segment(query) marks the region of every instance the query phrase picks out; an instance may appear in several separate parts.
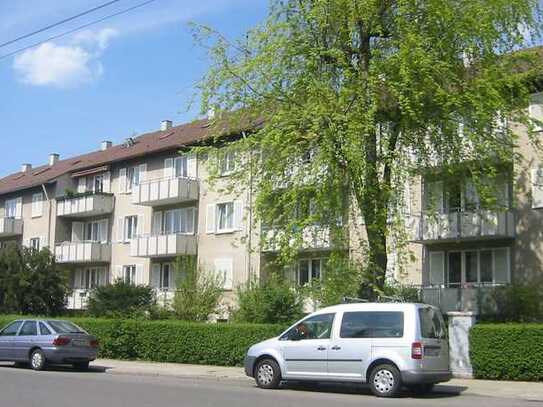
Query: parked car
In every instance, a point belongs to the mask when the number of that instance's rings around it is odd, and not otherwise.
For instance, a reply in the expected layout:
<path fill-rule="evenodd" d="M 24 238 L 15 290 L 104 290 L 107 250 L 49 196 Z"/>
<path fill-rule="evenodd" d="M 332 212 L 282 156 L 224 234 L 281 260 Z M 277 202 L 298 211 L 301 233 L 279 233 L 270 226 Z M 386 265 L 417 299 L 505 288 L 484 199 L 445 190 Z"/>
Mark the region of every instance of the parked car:
<path fill-rule="evenodd" d="M 97 339 L 70 321 L 44 319 L 46 320 L 17 320 L 10 323 L 0 331 L 0 361 L 12 361 L 18 363 L 29 363 L 33 370 L 42 370 L 49 364 L 70 364 L 80 370 L 87 370 L 90 361 L 97 359 L 98 343 Z"/>
<path fill-rule="evenodd" d="M 281 381 L 324 381 L 368 383 L 373 393 L 380 397 L 397 397 L 403 385 L 418 393 L 430 392 L 434 384 L 450 380 L 448 340 L 444 322 L 440 310 L 430 305 L 409 303 L 356 303 L 332 306 L 314 313 L 296 323 L 279 336 L 254 345 L 248 351 L 245 361 L 245 371 L 248 376 L 254 377 L 257 385 L 266 389 L 277 388 Z"/>

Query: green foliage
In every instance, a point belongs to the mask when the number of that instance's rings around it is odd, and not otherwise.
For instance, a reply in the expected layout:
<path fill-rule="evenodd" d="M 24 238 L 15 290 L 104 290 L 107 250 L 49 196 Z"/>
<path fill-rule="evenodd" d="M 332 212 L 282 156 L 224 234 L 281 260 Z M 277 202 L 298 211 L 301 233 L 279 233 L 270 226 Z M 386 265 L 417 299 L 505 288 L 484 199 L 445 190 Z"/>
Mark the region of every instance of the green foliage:
<path fill-rule="evenodd" d="M 99 358 L 143 360 L 147 361 L 213 365 L 224 366 L 241 366 L 247 350 L 253 344 L 278 335 L 283 331 L 285 327 L 276 325 L 242 324 L 214 324 L 194 323 L 179 321 L 155 321 L 79 318 L 68 318 L 73 322 L 85 329 L 99 338 L 100 344 Z M 20 317 L 0 315 L 0 325 L 3 326 L 12 320 Z"/>
<path fill-rule="evenodd" d="M 303 297 L 300 292 L 291 286 L 288 282 L 273 273 L 269 278 L 259 283 L 255 281 L 251 282 L 244 286 L 239 288 L 237 293 L 238 303 L 238 308 L 235 309 L 232 316 L 233 321 L 238 322 L 270 324 L 289 324 L 294 322 L 303 316 Z"/>
<path fill-rule="evenodd" d="M 65 273 L 57 269 L 54 257 L 48 249 L 38 251 L 28 248 L 20 248 L 16 246 L 10 246 L 0 251 L 0 309 L 4 312 L 45 314 L 46 315 L 56 315 L 62 312 L 67 291 L 67 277 Z"/>
<path fill-rule="evenodd" d="M 88 302 L 87 311 L 89 315 L 96 317 L 106 317 L 110 318 L 144 316 L 150 312 L 154 305 L 154 294 L 152 288 L 148 286 L 137 286 L 123 281 L 119 279 L 110 285 L 100 286 L 92 290 Z"/>
<path fill-rule="evenodd" d="M 194 256 L 181 256 L 176 259 L 175 268 L 177 275 L 177 289 L 174 297 L 173 306 L 174 313 L 178 319 L 189 321 L 206 321 L 217 311 L 223 291 L 224 282 L 223 277 L 198 267 L 196 257 Z"/>
<path fill-rule="evenodd" d="M 492 0 L 470 1 L 436 0 L 408 1 L 342 0 L 317 1 L 303 0 L 274 0 L 267 20 L 234 43 L 207 27 L 196 27 L 196 36 L 210 52 L 211 66 L 201 85 L 202 112 L 216 111 L 211 128 L 217 143 L 198 150 L 209 153 L 219 147 L 239 154 L 236 171 L 225 181 L 231 190 L 253 190 L 256 203 L 253 220 L 278 232 L 264 238 L 278 246 L 285 265 L 304 243 L 304 237 L 314 225 L 331 229 L 334 240 L 345 247 L 345 234 L 339 220 L 364 218 L 363 224 L 350 231 L 349 246 L 359 241 L 364 251 L 365 279 L 359 283 L 384 290 L 387 254 L 391 241 L 405 249 L 401 222 L 390 222 L 390 218 L 406 216 L 400 209 L 406 178 L 440 163 L 443 178 L 451 177 L 462 167 L 478 187 L 487 175 L 496 176 L 495 162 L 512 162 L 517 153 L 513 148 L 518 137 L 500 120 L 505 117 L 533 129 L 533 123 L 526 113 L 531 83 L 528 78 L 540 71 L 541 61 L 536 52 L 514 52 L 526 44 L 525 33 L 538 37 L 541 17 L 537 0 Z M 220 137 L 245 130 L 237 141 L 225 146 Z M 311 211 L 303 210 L 308 193 L 312 199 Z M 530 130 L 531 141 L 537 146 L 536 133 Z"/>
<path fill-rule="evenodd" d="M 539 324 L 477 324 L 470 330 L 470 355 L 475 377 L 479 379 L 529 381 L 543 381 L 543 325 Z"/>
<path fill-rule="evenodd" d="M 417 288 L 402 284 L 394 281 L 395 282 L 387 282 L 384 288 L 382 295 L 387 297 L 399 299 L 400 301 L 409 302 L 421 302 L 421 299 L 419 289 Z"/>
<path fill-rule="evenodd" d="M 515 283 L 505 286 L 492 288 L 487 299 L 483 305 L 482 313 L 485 319 L 498 322 L 543 322 L 543 278 L 539 278 L 527 283 Z"/>

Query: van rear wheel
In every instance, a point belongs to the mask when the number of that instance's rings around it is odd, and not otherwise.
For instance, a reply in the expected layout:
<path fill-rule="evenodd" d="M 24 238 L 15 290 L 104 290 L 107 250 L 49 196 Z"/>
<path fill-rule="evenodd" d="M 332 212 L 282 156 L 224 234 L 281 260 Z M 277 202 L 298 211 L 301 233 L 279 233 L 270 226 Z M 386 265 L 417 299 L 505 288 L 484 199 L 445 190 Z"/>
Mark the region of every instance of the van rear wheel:
<path fill-rule="evenodd" d="M 371 390 L 375 396 L 390 398 L 398 396 L 401 388 L 401 377 L 397 368 L 390 364 L 383 364 L 375 367 L 372 371 L 370 375 L 369 385 Z"/>
<path fill-rule="evenodd" d="M 280 368 L 276 361 L 270 358 L 266 358 L 258 362 L 256 366 L 254 375 L 257 386 L 261 388 L 268 389 L 274 389 L 278 388 L 281 380 L 281 375 Z"/>

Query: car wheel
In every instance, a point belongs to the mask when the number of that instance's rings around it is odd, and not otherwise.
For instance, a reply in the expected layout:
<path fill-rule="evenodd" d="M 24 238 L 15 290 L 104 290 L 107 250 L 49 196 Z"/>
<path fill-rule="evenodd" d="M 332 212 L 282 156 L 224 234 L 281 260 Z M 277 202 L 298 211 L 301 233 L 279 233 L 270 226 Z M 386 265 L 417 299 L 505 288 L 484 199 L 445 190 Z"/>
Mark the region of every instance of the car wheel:
<path fill-rule="evenodd" d="M 371 390 L 376 397 L 387 397 L 389 398 L 398 396 L 401 386 L 401 379 L 399 371 L 395 366 L 388 364 L 383 364 L 377 366 L 372 370 L 369 383 Z"/>
<path fill-rule="evenodd" d="M 46 365 L 46 359 L 44 353 L 39 349 L 35 349 L 32 353 L 30 357 L 30 365 L 33 370 L 39 371 L 44 369 Z"/>
<path fill-rule="evenodd" d="M 78 370 L 79 371 L 84 371 L 88 370 L 89 366 L 89 362 L 88 361 L 86 362 L 78 362 L 73 364 L 74 369 Z"/>
<path fill-rule="evenodd" d="M 434 386 L 433 382 L 428 384 L 421 384 L 409 386 L 409 390 L 413 393 L 417 395 L 423 395 L 429 393 L 433 390 Z"/>
<path fill-rule="evenodd" d="M 255 380 L 258 387 L 266 389 L 274 389 L 278 387 L 281 380 L 281 374 L 279 366 L 275 360 L 270 358 L 261 360 L 256 366 L 255 371 Z"/>

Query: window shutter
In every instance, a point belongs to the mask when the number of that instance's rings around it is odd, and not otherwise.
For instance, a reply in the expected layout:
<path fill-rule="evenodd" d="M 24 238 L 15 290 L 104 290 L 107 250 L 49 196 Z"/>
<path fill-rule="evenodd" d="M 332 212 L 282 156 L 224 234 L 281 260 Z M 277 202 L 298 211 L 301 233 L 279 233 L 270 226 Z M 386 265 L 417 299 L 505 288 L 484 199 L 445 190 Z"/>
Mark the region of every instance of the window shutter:
<path fill-rule="evenodd" d="M 157 236 L 161 234 L 162 230 L 162 224 L 163 212 L 161 211 L 157 211 L 153 213 L 152 236 L 153 235 Z"/>
<path fill-rule="evenodd" d="M 124 280 L 123 271 L 123 266 L 116 266 L 115 269 L 115 274 L 113 279 L 113 283 L 114 282 L 120 279 L 123 280 Z"/>
<path fill-rule="evenodd" d="M 493 249 L 494 265 L 494 274 L 493 278 L 495 283 L 510 283 L 510 267 L 509 248 L 499 248 Z"/>
<path fill-rule="evenodd" d="M 117 220 L 117 241 L 120 242 L 124 242 L 124 235 L 125 237 L 124 228 L 124 219 L 123 217 L 119 217 Z"/>
<path fill-rule="evenodd" d="M 144 215 L 138 215 L 137 218 L 137 224 L 136 235 L 139 236 L 143 235 L 145 233 L 144 222 Z"/>
<path fill-rule="evenodd" d="M 78 180 L 77 192 L 79 193 L 83 193 L 86 192 L 87 188 L 86 183 L 86 177 L 79 177 Z"/>
<path fill-rule="evenodd" d="M 43 214 L 43 194 L 41 193 L 37 193 L 32 195 L 32 217 L 41 217 Z"/>
<path fill-rule="evenodd" d="M 102 180 L 103 186 L 103 192 L 108 193 L 112 192 L 111 191 L 111 173 L 108 171 L 103 174 L 103 182 Z"/>
<path fill-rule="evenodd" d="M 139 167 L 139 181 L 140 183 L 146 180 L 147 178 L 147 164 L 141 164 Z"/>
<path fill-rule="evenodd" d="M 83 270 L 79 269 L 76 269 L 74 272 L 74 287 L 72 288 L 79 289 L 83 287 L 82 283 L 83 277 Z"/>
<path fill-rule="evenodd" d="M 444 284 L 444 278 L 445 252 L 429 252 L 429 281 L 430 285 L 438 285 L 440 286 Z"/>
<path fill-rule="evenodd" d="M 80 242 L 84 240 L 84 223 L 82 222 L 72 222 L 72 236 L 71 241 L 74 242 Z"/>
<path fill-rule="evenodd" d="M 46 247 L 48 247 L 48 243 L 47 238 L 46 236 L 43 236 L 39 238 L 40 240 L 40 250 Z"/>
<path fill-rule="evenodd" d="M 135 279 L 136 285 L 144 285 L 144 266 L 141 264 L 137 264 L 136 267 L 136 277 Z"/>
<path fill-rule="evenodd" d="M 191 154 L 187 156 L 187 173 L 188 177 L 193 178 L 197 178 L 197 158 L 196 154 Z"/>
<path fill-rule="evenodd" d="M 196 217 L 195 212 L 196 214 L 196 208 L 186 208 L 185 212 L 186 228 L 186 233 L 193 234 L 195 233 L 195 221 Z"/>
<path fill-rule="evenodd" d="M 173 164 L 174 166 L 174 162 L 173 158 L 168 158 L 164 160 L 164 178 L 168 179 L 169 178 L 173 178 L 174 174 L 174 169 Z"/>
<path fill-rule="evenodd" d="M 532 208 L 539 208 L 543 207 L 543 169 L 540 167 L 531 170 L 531 179 L 532 201 Z"/>
<path fill-rule="evenodd" d="M 152 287 L 156 288 L 160 288 L 160 277 L 161 265 L 159 264 L 152 264 L 152 270 L 151 283 Z"/>
<path fill-rule="evenodd" d="M 98 284 L 102 286 L 107 284 L 107 268 L 104 267 L 96 269 L 98 270 Z"/>
<path fill-rule="evenodd" d="M 105 219 L 99 222 L 99 237 L 98 237 L 100 242 L 105 243 L 108 241 L 108 221 L 109 220 Z"/>
<path fill-rule="evenodd" d="M 209 204 L 207 205 L 206 228 L 206 233 L 211 234 L 211 233 L 215 233 L 216 228 L 215 221 L 215 215 L 216 205 L 214 204 Z"/>
<path fill-rule="evenodd" d="M 119 191 L 120 193 L 124 193 L 127 192 L 127 169 L 125 168 L 121 168 L 119 171 Z"/>
<path fill-rule="evenodd" d="M 233 287 L 233 263 L 232 259 L 215 259 L 215 273 L 221 277 L 223 282 L 223 289 L 227 290 L 231 290 Z"/>
<path fill-rule="evenodd" d="M 16 197 L 16 207 L 15 218 L 17 219 L 21 219 L 22 217 L 22 197 L 18 197 L 17 199 Z"/>
<path fill-rule="evenodd" d="M 438 213 L 443 213 L 444 208 L 443 189 L 443 181 L 436 181 L 434 182 L 430 182 L 426 184 L 426 190 L 425 188 L 426 196 L 426 202 L 425 208 L 430 210 L 440 212 Z"/>
<path fill-rule="evenodd" d="M 243 202 L 239 200 L 234 202 L 234 228 L 238 230 L 242 230 L 243 220 Z"/>

